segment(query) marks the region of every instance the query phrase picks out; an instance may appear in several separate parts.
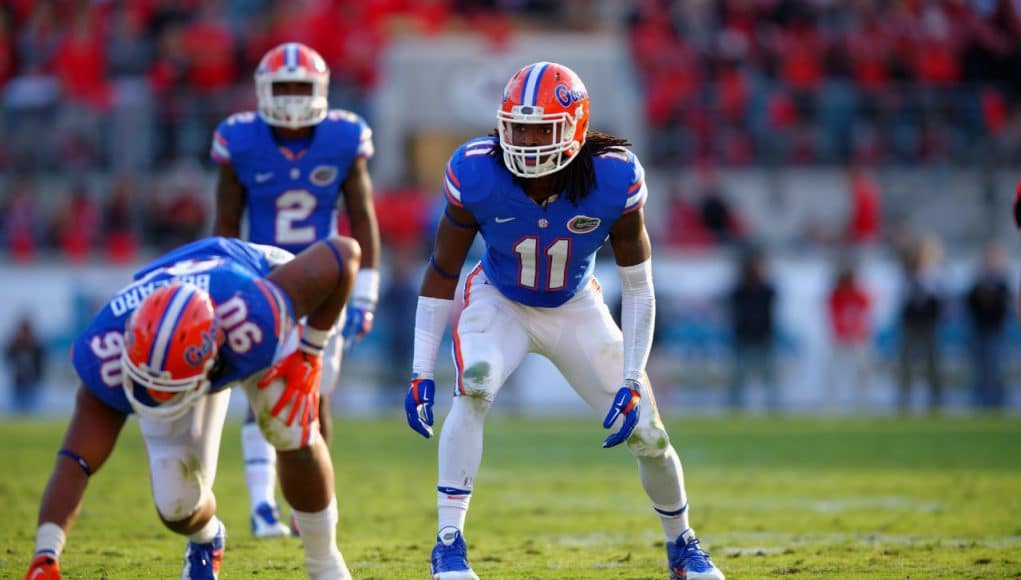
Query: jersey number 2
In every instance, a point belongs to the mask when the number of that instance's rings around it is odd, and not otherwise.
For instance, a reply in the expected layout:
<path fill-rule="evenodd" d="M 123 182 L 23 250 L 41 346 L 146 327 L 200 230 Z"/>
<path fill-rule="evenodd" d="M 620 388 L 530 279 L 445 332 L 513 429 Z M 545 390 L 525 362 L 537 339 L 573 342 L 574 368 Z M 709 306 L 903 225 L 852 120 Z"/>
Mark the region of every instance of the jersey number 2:
<path fill-rule="evenodd" d="M 556 240 L 545 248 L 544 255 L 547 259 L 547 280 L 546 291 L 559 290 L 565 287 L 567 265 L 570 254 L 570 240 L 561 238 Z M 530 289 L 537 289 L 537 265 L 541 262 L 537 251 L 538 245 L 538 238 L 529 236 L 518 241 L 513 247 L 519 258 L 519 284 Z"/>
<path fill-rule="evenodd" d="M 306 190 L 288 190 L 275 199 L 277 212 L 275 224 L 275 238 L 277 244 L 294 244 L 311 243 L 316 241 L 316 234 L 314 225 L 296 227 L 294 223 L 307 219 L 316 208 L 316 197 Z"/>

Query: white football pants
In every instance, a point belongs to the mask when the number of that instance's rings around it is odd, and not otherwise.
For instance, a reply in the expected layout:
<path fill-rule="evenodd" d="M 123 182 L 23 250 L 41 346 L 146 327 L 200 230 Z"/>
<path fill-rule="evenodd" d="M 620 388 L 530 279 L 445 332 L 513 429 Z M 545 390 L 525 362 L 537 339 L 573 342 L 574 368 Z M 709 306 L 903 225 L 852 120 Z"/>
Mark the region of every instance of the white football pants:
<path fill-rule="evenodd" d="M 598 283 L 594 280 L 569 301 L 556 308 L 531 307 L 509 300 L 490 283 L 478 266 L 465 281 L 464 306 L 454 332 L 453 353 L 457 377 L 452 408 L 443 425 L 439 443 L 439 487 L 471 490 L 481 462 L 484 418 L 504 382 L 530 351 L 545 356 L 558 368 L 572 387 L 592 408 L 600 419 L 605 416 L 623 382 L 623 337 L 602 297 Z M 654 507 L 661 511 L 683 513 L 685 526 L 687 518 L 682 466 L 661 421 L 652 390 L 646 377 L 640 405 L 639 423 L 626 445 L 637 460 L 641 482 Z M 467 496 L 457 501 L 467 510 Z M 446 502 L 441 498 L 439 503 L 442 511 Z M 612 428 L 620 428 L 620 418 Z"/>
<path fill-rule="evenodd" d="M 140 429 L 145 442 L 149 459 L 153 498 L 160 513 L 167 521 L 178 521 L 191 515 L 208 495 L 212 494 L 223 427 L 227 411 L 232 386 L 215 393 L 200 397 L 184 415 L 171 421 L 140 416 Z M 276 380 L 264 389 L 258 389 L 258 383 L 264 373 L 259 372 L 240 382 L 240 386 L 244 389 L 263 435 L 274 448 L 284 451 L 307 446 L 320 437 L 318 422 L 303 426 L 297 417 L 289 427 L 284 422 L 290 410 L 286 407 L 276 418 L 269 413 L 283 393 L 283 380 Z M 295 350 L 298 336 L 293 331 L 277 354 L 274 364 Z"/>

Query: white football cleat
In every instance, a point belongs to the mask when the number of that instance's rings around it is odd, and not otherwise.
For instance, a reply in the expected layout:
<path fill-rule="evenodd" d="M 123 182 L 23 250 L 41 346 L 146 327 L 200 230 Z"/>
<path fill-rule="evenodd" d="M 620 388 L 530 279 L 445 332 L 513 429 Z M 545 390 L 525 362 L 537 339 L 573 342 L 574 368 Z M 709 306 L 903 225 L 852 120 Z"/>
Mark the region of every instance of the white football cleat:
<path fill-rule="evenodd" d="M 251 528 L 253 536 L 257 538 L 269 538 L 282 537 L 290 535 L 290 528 L 280 521 L 278 509 L 273 505 L 267 502 L 263 502 L 251 513 Z"/>

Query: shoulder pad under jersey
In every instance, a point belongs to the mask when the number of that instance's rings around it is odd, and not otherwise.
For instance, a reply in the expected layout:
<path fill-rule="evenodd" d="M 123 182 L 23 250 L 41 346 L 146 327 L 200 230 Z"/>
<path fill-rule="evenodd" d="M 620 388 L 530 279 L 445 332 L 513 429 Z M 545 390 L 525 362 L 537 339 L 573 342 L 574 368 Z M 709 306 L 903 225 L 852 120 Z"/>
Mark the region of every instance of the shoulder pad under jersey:
<path fill-rule="evenodd" d="M 645 181 L 645 172 L 643 167 L 635 154 L 626 148 L 618 147 L 609 150 L 597 156 L 593 160 L 599 186 L 599 190 L 604 197 L 604 202 L 611 206 L 619 207 L 622 215 L 639 209 L 644 206 L 648 193 Z"/>
<path fill-rule="evenodd" d="M 351 154 L 354 159 L 360 157 L 368 159 L 374 155 L 374 146 L 371 129 L 362 117 L 353 112 L 342 109 L 330 109 L 325 119 L 317 126 L 317 132 L 323 132 L 328 139 L 342 147 Z"/>
<path fill-rule="evenodd" d="M 220 164 L 231 164 L 235 156 L 242 155 L 254 145 L 254 135 L 262 122 L 257 113 L 250 110 L 233 114 L 219 124 L 214 132 L 210 150 L 210 156 L 213 161 Z"/>
<path fill-rule="evenodd" d="M 449 202 L 460 207 L 465 207 L 470 210 L 475 205 L 484 201 L 490 195 L 498 171 L 502 166 L 502 161 L 495 158 L 492 153 L 496 145 L 496 139 L 491 136 L 471 140 L 459 147 L 451 157 L 445 169 L 444 182 L 444 193 Z"/>

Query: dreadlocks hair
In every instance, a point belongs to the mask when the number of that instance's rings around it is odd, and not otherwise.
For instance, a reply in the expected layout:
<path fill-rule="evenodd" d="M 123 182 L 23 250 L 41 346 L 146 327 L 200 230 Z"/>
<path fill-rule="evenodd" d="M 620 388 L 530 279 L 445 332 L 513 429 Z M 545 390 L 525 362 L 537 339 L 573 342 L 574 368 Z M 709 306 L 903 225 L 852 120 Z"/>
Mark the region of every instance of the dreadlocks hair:
<path fill-rule="evenodd" d="M 596 177 L 593 166 L 593 157 L 600 155 L 614 148 L 629 147 L 633 145 L 626 139 L 621 138 L 596 130 L 588 130 L 585 142 L 573 161 L 555 174 L 554 190 L 566 192 L 566 197 L 573 205 L 577 206 L 579 200 L 585 197 L 597 184 Z M 490 155 L 503 159 L 503 152 L 498 131 L 490 132 L 490 137 L 496 137 L 496 143 Z M 515 176 L 515 181 L 527 179 Z"/>

